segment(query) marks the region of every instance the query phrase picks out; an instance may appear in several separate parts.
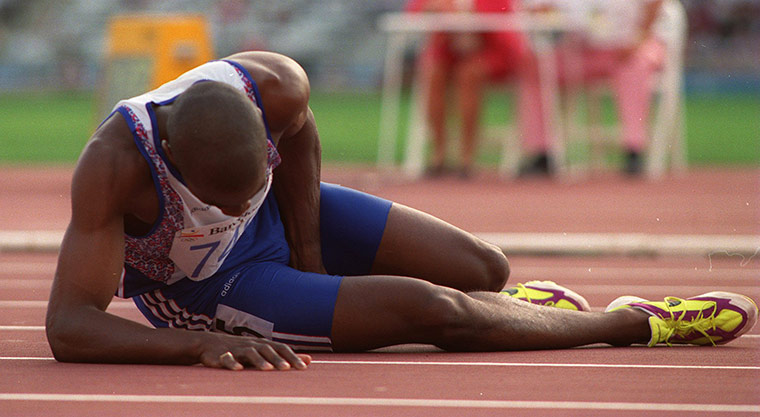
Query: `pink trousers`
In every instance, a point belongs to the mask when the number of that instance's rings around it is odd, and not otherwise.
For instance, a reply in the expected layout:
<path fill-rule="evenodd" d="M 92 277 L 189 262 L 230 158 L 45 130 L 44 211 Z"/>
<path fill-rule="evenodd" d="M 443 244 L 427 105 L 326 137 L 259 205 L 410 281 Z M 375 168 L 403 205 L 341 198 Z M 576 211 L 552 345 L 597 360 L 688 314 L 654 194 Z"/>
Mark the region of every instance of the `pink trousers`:
<path fill-rule="evenodd" d="M 665 56 L 664 46 L 659 40 L 652 38 L 640 44 L 638 48 L 629 50 L 613 49 L 594 49 L 582 47 L 559 47 L 556 53 L 558 62 L 557 68 L 561 86 L 566 86 L 579 82 L 585 82 L 606 79 L 610 81 L 617 107 L 619 119 L 621 123 L 623 144 L 627 150 L 640 152 L 645 149 L 648 137 L 649 114 L 656 72 L 661 68 Z M 534 58 L 524 65 L 520 83 L 519 116 L 524 145 L 526 150 L 534 153 L 548 151 L 550 138 L 546 131 L 539 79 L 537 62 Z"/>

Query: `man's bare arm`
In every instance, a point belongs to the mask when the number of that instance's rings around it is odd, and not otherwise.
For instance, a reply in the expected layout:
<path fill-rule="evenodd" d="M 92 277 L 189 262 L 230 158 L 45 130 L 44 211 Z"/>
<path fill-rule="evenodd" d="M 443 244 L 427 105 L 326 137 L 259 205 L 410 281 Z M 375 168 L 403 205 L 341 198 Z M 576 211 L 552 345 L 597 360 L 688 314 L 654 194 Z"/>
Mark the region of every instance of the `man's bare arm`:
<path fill-rule="evenodd" d="M 274 188 L 291 250 L 291 266 L 300 270 L 312 272 L 325 273 L 322 261 L 319 223 L 320 209 L 320 196 L 319 185 L 320 181 L 321 149 L 313 114 L 308 110 L 308 117 L 301 130 L 292 136 L 282 138 L 278 147 L 282 160 L 275 176 Z"/>
<path fill-rule="evenodd" d="M 319 137 L 313 114 L 308 106 L 309 86 L 307 76 L 301 67 L 289 58 L 272 53 L 250 52 L 234 55 L 230 58 L 244 65 L 253 76 L 259 87 L 268 123 L 282 160 L 275 172 L 273 185 L 291 252 L 291 266 L 302 271 L 325 273 L 322 263 L 319 224 L 321 149 Z"/>
<path fill-rule="evenodd" d="M 97 138 L 90 143 L 80 159 L 72 184 L 72 218 L 63 240 L 56 275 L 51 292 L 46 321 L 47 337 L 56 360 L 70 362 L 182 364 L 202 363 L 207 366 L 240 369 L 245 365 L 265 369 L 303 368 L 310 358 L 296 355 L 286 346 L 259 339 L 204 332 L 194 332 L 175 329 L 154 329 L 105 312 L 119 283 L 124 259 L 123 216 L 127 211 L 142 168 L 147 170 L 147 166 L 135 166 L 124 159 L 125 149 L 114 148 L 112 143 Z M 103 127 L 107 130 L 118 122 L 111 120 Z"/>

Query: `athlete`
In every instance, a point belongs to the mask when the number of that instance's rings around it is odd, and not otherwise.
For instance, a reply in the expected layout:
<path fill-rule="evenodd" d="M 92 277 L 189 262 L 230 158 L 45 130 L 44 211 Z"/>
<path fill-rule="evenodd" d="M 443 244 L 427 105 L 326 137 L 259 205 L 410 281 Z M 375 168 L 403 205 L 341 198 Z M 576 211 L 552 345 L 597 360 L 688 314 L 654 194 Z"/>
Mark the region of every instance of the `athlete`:
<path fill-rule="evenodd" d="M 72 218 L 63 240 L 46 319 L 47 337 L 56 360 L 69 362 L 195 364 L 236 370 L 248 367 L 264 370 L 306 369 L 312 357 L 295 351 L 360 351 L 402 343 L 429 343 L 445 349 L 470 351 L 563 348 L 600 342 L 616 345 L 670 343 L 721 344 L 747 332 L 757 320 L 757 308 L 749 298 L 732 293 L 709 293 L 699 297 L 651 302 L 632 297 L 617 300 L 604 312 L 591 312 L 582 296 L 551 282 L 531 282 L 502 291 L 509 275 L 508 261 L 498 248 L 442 221 L 408 207 L 320 181 L 320 145 L 314 118 L 308 105 L 309 85 L 305 73 L 292 59 L 273 53 L 247 52 L 202 65 L 155 90 L 118 103 L 113 113 L 99 126 L 81 156 L 72 181 Z M 114 295 L 132 299 L 154 328 L 105 312 Z"/>

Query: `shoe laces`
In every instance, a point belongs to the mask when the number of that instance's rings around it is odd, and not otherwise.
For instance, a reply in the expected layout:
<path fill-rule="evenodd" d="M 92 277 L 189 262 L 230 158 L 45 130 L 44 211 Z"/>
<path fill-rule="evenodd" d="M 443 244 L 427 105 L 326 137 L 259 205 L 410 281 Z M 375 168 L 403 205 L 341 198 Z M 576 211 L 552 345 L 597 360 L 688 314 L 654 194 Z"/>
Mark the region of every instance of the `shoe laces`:
<path fill-rule="evenodd" d="M 525 294 L 525 301 L 526 301 L 532 304 L 539 304 L 544 305 L 548 307 L 554 307 L 554 301 L 548 301 L 544 303 L 540 302 L 538 302 L 534 303 L 532 298 L 530 298 L 530 293 L 529 289 L 525 287 L 526 286 L 519 282 L 514 286 L 523 290 L 523 294 Z"/>
<path fill-rule="evenodd" d="M 537 301 L 534 303 L 529 294 L 529 288 L 525 287 L 525 285 L 521 283 L 516 283 L 515 287 L 523 290 L 523 292 L 525 299 L 528 303 L 541 305 L 549 307 L 554 307 L 556 303 L 554 302 L 556 301 L 550 300 L 545 302 Z"/>
<path fill-rule="evenodd" d="M 529 295 L 526 287 L 521 283 L 516 283 L 515 286 L 508 289 L 502 291 L 502 293 L 505 293 L 512 297 L 517 298 L 522 298 L 519 294 L 519 290 L 522 289 L 523 291 L 524 300 L 530 303 L 532 301 Z"/>
<path fill-rule="evenodd" d="M 517 282 L 516 287 L 523 290 L 523 292 L 525 299 L 528 303 L 532 303 L 532 300 L 530 296 L 529 297 L 529 292 L 527 288 L 522 283 L 518 283 Z"/>
<path fill-rule="evenodd" d="M 668 327 L 664 341 L 668 346 L 672 346 L 669 340 L 676 335 L 684 338 L 695 331 L 700 333 L 708 339 L 713 346 L 716 345 L 712 337 L 707 332 L 707 330 L 716 330 L 715 315 L 717 311 L 717 304 L 713 301 L 707 301 L 700 310 L 697 316 L 690 320 L 684 320 L 687 310 L 675 311 L 671 308 L 680 305 L 686 305 L 686 301 L 682 299 L 674 297 L 665 297 L 665 302 L 666 308 L 671 318 L 662 318 L 666 323 Z M 705 310 L 712 308 L 712 313 L 706 317 L 704 315 Z"/>

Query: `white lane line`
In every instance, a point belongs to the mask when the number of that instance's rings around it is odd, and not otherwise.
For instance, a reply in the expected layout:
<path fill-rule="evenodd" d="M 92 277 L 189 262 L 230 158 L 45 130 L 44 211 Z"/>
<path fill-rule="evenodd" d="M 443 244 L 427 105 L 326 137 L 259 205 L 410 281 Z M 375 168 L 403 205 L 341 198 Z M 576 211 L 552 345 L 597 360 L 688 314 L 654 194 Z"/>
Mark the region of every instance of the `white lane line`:
<path fill-rule="evenodd" d="M 750 260 L 760 254 L 760 236 L 754 235 L 671 235 L 628 233 L 481 233 L 474 233 L 481 238 L 497 245 L 508 254 L 595 254 L 628 254 L 635 255 L 648 254 L 703 255 L 726 253 L 727 255 L 738 254 Z M 0 230 L 0 250 L 17 251 L 25 250 L 54 252 L 58 250 L 64 234 L 64 230 Z"/>
<path fill-rule="evenodd" d="M 0 300 L 0 308 L 47 308 L 48 301 L 38 300 Z"/>
<path fill-rule="evenodd" d="M 47 308 L 48 302 L 47 300 L 0 300 L 0 308 Z M 131 300 L 114 300 L 109 304 L 108 309 L 136 308 L 134 304 Z"/>
<path fill-rule="evenodd" d="M 582 294 L 606 295 L 615 294 L 610 300 L 620 294 L 656 294 L 662 297 L 652 297 L 662 299 L 668 294 L 682 298 L 716 290 L 730 291 L 736 293 L 752 295 L 757 290 L 760 279 L 753 277 L 752 281 L 757 281 L 757 283 L 746 280 L 740 283 L 745 285 L 733 285 L 727 286 L 714 283 L 689 283 L 683 282 L 676 284 L 665 282 L 661 284 L 649 284 L 645 285 L 632 283 L 606 284 L 589 283 L 568 285 L 575 291 Z M 52 282 L 4 282 L 0 277 L 0 290 L 44 291 L 40 295 L 48 295 Z M 0 301 L 0 307 L 14 303 L 13 307 L 30 308 L 35 308 L 40 300 L 29 301 L 21 300 Z M 523 282 L 535 279 L 543 279 L 553 274 L 540 273 L 535 275 L 520 274 L 520 279 L 514 282 Z M 760 270 L 755 274 L 760 276 Z M 24 304 L 32 302 L 29 306 Z"/>
<path fill-rule="evenodd" d="M 52 279 L 8 279 L 0 277 L 0 290 L 20 289 L 24 290 L 33 289 L 44 289 L 46 290 L 50 288 L 52 284 Z"/>
<path fill-rule="evenodd" d="M 553 265 L 543 265 L 533 266 L 524 261 L 522 264 L 512 265 L 514 273 L 530 275 L 556 275 L 558 270 L 565 276 L 576 276 L 580 275 L 597 276 L 601 274 L 605 276 L 628 276 L 634 273 L 650 276 L 684 274 L 684 280 L 694 278 L 713 278 L 724 275 L 735 280 L 744 279 L 756 281 L 758 277 L 757 273 L 760 268 L 760 255 L 757 262 L 744 265 L 738 260 L 735 265 L 723 265 L 710 267 L 709 259 L 696 258 L 692 266 L 637 266 L 625 267 L 603 266 Z M 18 263 L 3 263 L 0 269 L 0 275 L 50 275 L 49 279 L 40 279 L 48 284 L 52 283 L 56 263 L 42 264 Z M 27 279 L 5 277 L 2 281 L 30 281 Z"/>
<path fill-rule="evenodd" d="M 62 394 L 0 393 L 0 401 L 42 401 L 65 402 L 116 402 L 149 403 L 236 404 L 302 405 L 325 406 L 369 406 L 392 407 L 435 407 L 464 409 L 468 408 L 487 409 L 567 409 L 590 410 L 670 411 L 731 412 L 760 412 L 760 406 L 748 404 L 701 404 L 665 403 L 605 402 L 563 401 L 508 401 L 449 399 L 368 398 L 328 397 L 241 396 L 201 396 L 179 395 L 123 395 L 101 394 Z"/>
<path fill-rule="evenodd" d="M 2 325 L 4 326 L 0 326 L 0 330 L 3 331 L 44 331 L 46 327 L 42 326 L 32 326 L 10 325 Z"/>
<path fill-rule="evenodd" d="M 0 361 L 6 360 L 7 361 L 55 361 L 55 359 L 51 357 L 0 357 Z"/>
<path fill-rule="evenodd" d="M 523 266 L 512 264 L 512 272 L 516 274 L 535 275 L 558 275 L 562 277 L 569 277 L 586 276 L 599 278 L 599 275 L 604 275 L 605 279 L 618 276 L 627 277 L 633 274 L 651 277 L 662 276 L 670 277 L 674 274 L 681 274 L 682 278 L 677 284 L 696 278 L 712 278 L 725 277 L 734 280 L 750 280 L 754 282 L 758 280 L 758 272 L 760 268 L 760 259 L 755 266 L 746 266 L 742 267 L 737 263 L 735 267 L 728 267 L 724 265 L 714 267 L 710 271 L 708 262 L 700 263 L 695 262 L 698 266 L 657 267 L 641 266 L 621 267 L 599 266 L 576 266 L 555 265 Z M 673 281 L 668 284 L 673 286 Z"/>
<path fill-rule="evenodd" d="M 50 278 L 49 281 L 52 281 L 52 277 L 55 271 L 56 265 L 56 259 L 52 259 L 48 261 L 30 260 L 26 262 L 17 261 L 15 262 L 3 262 L 0 269 L 0 273 L 11 275 L 34 275 L 49 274 Z"/>
<path fill-rule="evenodd" d="M 45 331 L 45 326 L 24 325 L 0 325 L 0 330 L 17 331 Z M 760 334 L 746 334 L 741 336 L 741 338 L 748 338 L 752 339 L 756 338 L 760 338 Z"/>
<path fill-rule="evenodd" d="M 437 361 L 380 361 L 338 360 L 334 361 L 330 360 L 313 360 L 312 364 L 362 365 L 405 365 L 428 366 L 470 366 L 493 367 L 539 367 L 562 368 L 630 368 L 653 369 L 677 369 L 724 370 L 760 370 L 760 366 L 739 366 L 717 365 L 713 366 L 705 365 L 658 365 L 636 364 L 607 364 L 585 363 L 525 363 L 503 362 L 459 362 Z"/>
<path fill-rule="evenodd" d="M 439 361 L 397 361 L 343 360 L 313 360 L 311 364 L 332 365 L 361 365 L 384 366 L 394 365 L 409 366 L 454 366 L 477 367 L 526 367 L 549 368 L 608 368 L 623 369 L 627 368 L 636 369 L 669 369 L 716 370 L 742 370 L 755 371 L 760 370 L 760 366 L 722 365 L 667 365 L 629 364 L 608 364 L 586 363 L 526 363 L 504 362 L 461 362 Z M 49 357 L 0 357 L 0 360 L 19 361 L 54 360 Z"/>
<path fill-rule="evenodd" d="M 665 284 L 659 285 L 646 285 L 622 284 L 611 285 L 603 284 L 574 284 L 570 287 L 575 291 L 581 294 L 588 295 L 592 294 L 601 296 L 611 294 L 621 294 L 628 295 L 629 293 L 638 294 L 658 294 L 658 296 L 653 296 L 649 298 L 654 301 L 661 301 L 665 296 L 670 295 L 682 298 L 694 296 L 698 294 L 717 290 L 728 291 L 743 294 L 751 294 L 757 291 L 758 285 L 753 285 L 739 286 L 735 285 L 727 286 L 723 286 L 712 284 L 677 284 L 677 286 Z M 609 297 L 610 301 L 618 295 Z"/>
<path fill-rule="evenodd" d="M 660 254 L 689 255 L 736 254 L 750 261 L 760 253 L 760 236 L 756 235 L 671 235 L 616 233 L 475 233 L 482 239 L 497 245 L 508 254 L 526 253 L 586 254 Z"/>

